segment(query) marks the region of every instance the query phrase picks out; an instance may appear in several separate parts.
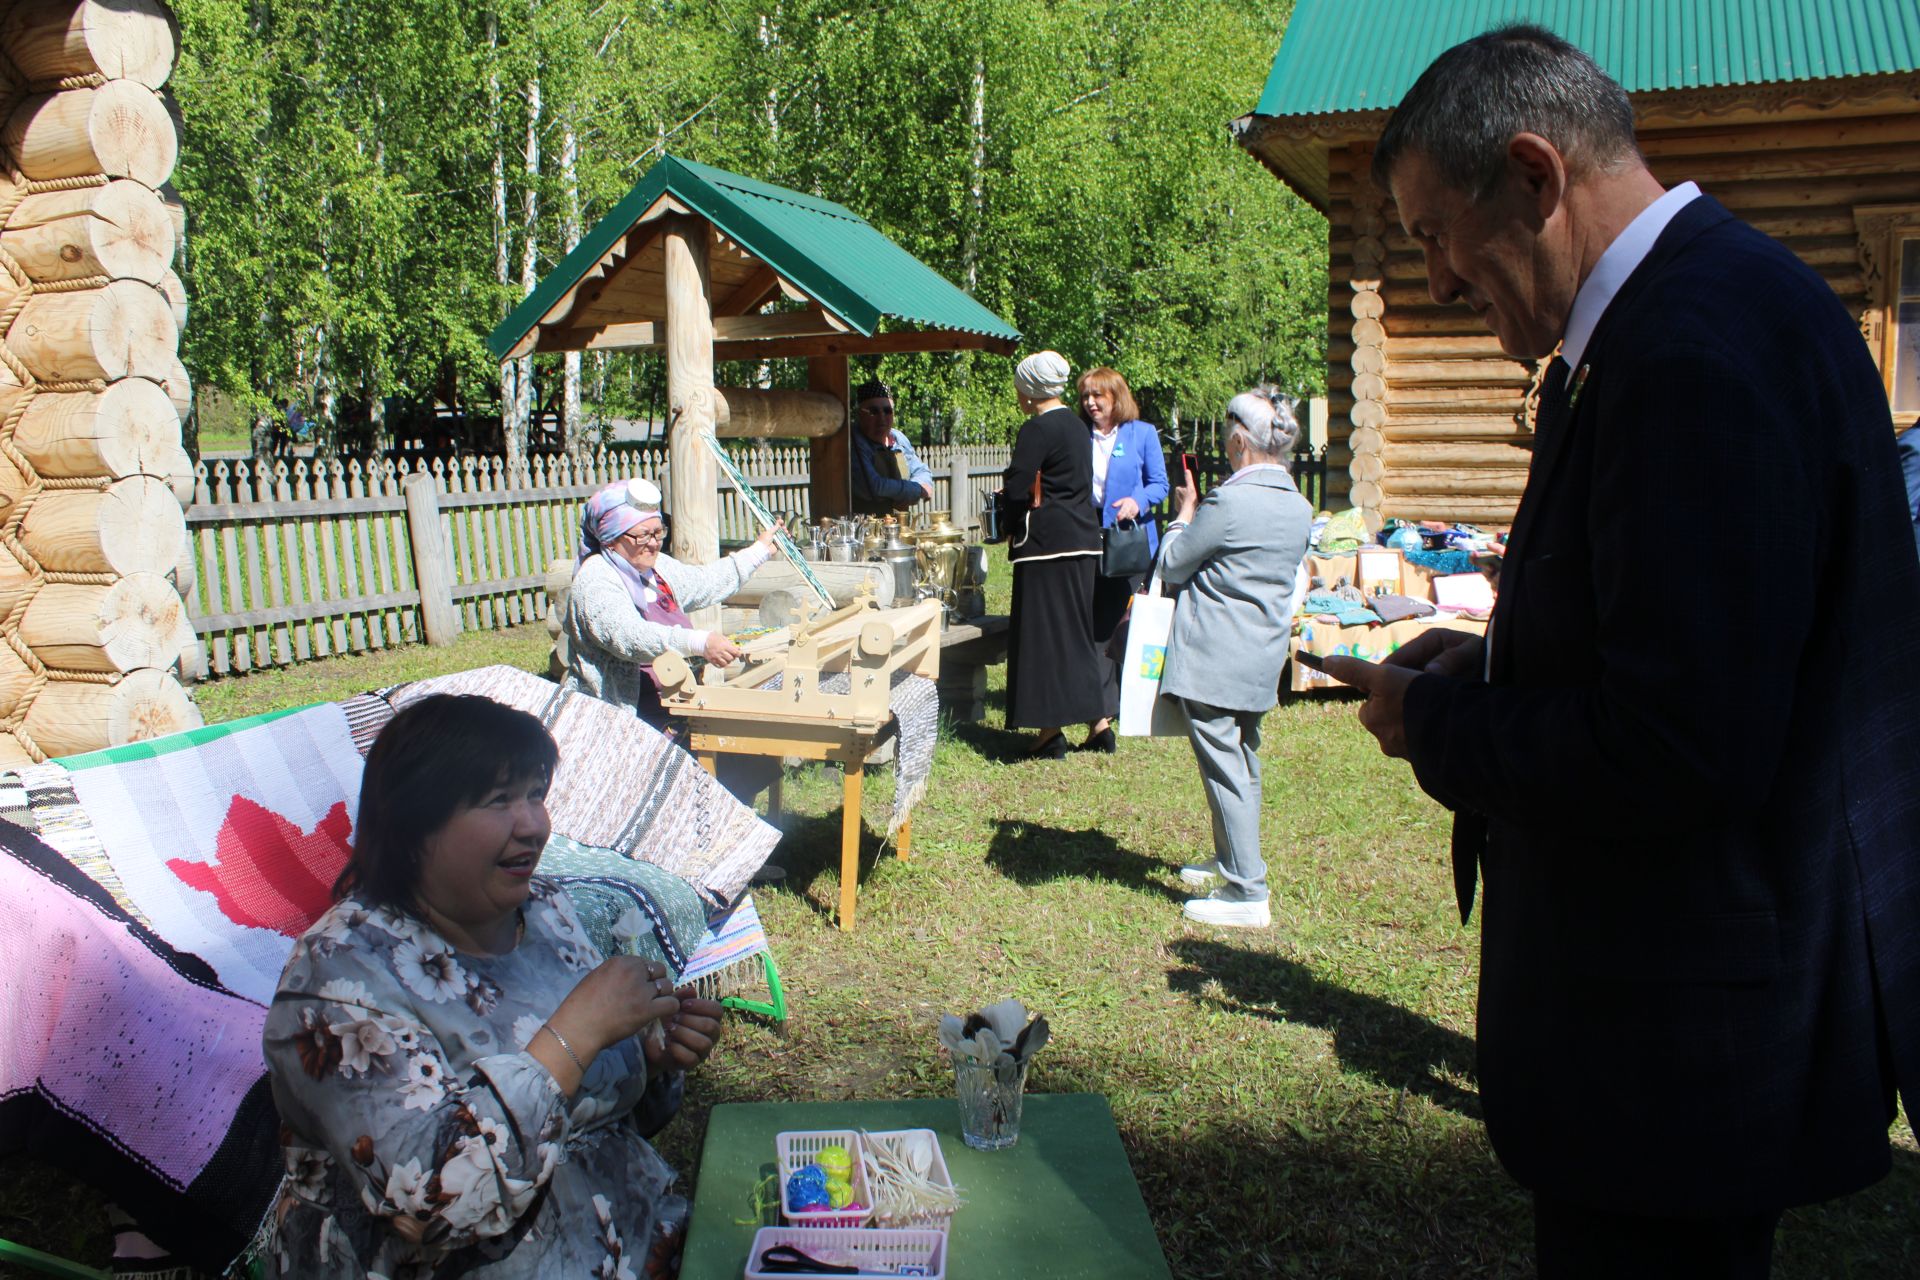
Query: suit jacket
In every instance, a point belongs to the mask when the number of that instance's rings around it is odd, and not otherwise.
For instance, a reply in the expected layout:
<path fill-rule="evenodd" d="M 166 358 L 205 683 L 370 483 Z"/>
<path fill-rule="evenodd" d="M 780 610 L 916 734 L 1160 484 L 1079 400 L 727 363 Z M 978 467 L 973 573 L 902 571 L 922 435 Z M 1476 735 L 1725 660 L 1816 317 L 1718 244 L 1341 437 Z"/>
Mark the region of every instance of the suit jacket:
<path fill-rule="evenodd" d="M 1286 660 L 1296 574 L 1306 550 L 1313 511 L 1283 466 L 1260 466 L 1237 473 L 1205 495 L 1188 527 L 1168 532 L 1158 568 L 1165 583 L 1186 584 L 1176 604 L 1161 686 L 1162 692 L 1226 709 L 1263 712 L 1276 704 L 1279 675 Z"/>
<path fill-rule="evenodd" d="M 1142 512 L 1139 521 L 1147 531 L 1150 555 L 1157 554 L 1159 539 L 1156 521 L 1145 513 L 1168 497 L 1169 483 L 1161 442 L 1153 425 L 1143 420 L 1135 419 L 1118 425 L 1115 430 L 1118 434 L 1106 477 L 1103 500 L 1100 505 L 1099 520 L 1102 529 L 1116 524 L 1113 504 L 1125 498 L 1133 497 Z"/>
<path fill-rule="evenodd" d="M 1490 1138 L 1503 1163 L 1530 1188 L 1617 1211 L 1679 1216 L 1742 1213 L 1820 1200 L 1865 1186 L 1886 1174 L 1895 1071 L 1911 1104 L 1920 1054 L 1920 567 L 1908 538 L 1887 399 L 1864 343 L 1830 287 L 1786 250 L 1703 196 L 1680 211 L 1608 308 L 1588 346 L 1579 398 L 1550 386 L 1492 628 L 1490 683 L 1419 677 L 1405 699 L 1409 753 L 1422 787 L 1454 809 L 1465 910 L 1475 855 L 1484 874 L 1478 1068 Z M 1682 510 L 1692 518 L 1681 554 L 1649 555 L 1649 538 Z"/>

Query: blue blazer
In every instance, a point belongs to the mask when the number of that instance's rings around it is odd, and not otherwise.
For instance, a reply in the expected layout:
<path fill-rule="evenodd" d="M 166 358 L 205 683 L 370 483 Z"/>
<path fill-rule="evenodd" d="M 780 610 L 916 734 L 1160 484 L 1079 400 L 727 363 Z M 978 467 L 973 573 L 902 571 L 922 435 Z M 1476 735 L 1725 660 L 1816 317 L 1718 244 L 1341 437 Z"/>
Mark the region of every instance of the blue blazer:
<path fill-rule="evenodd" d="M 1105 495 L 1100 516 L 1101 528 L 1110 527 L 1116 522 L 1112 504 L 1124 498 L 1134 498 L 1141 510 L 1141 521 L 1147 530 L 1150 554 L 1157 554 L 1159 539 L 1156 523 L 1146 512 L 1167 498 L 1170 488 L 1161 444 L 1155 426 L 1143 420 L 1135 419 L 1118 425 L 1115 447 L 1105 482 Z"/>
<path fill-rule="evenodd" d="M 1920 1119 L 1920 585 L 1885 390 L 1856 326 L 1830 287 L 1791 253 L 1702 195 L 1680 211 L 1611 303 L 1583 355 L 1584 378 L 1556 370 L 1543 389 L 1534 457 L 1505 557 L 1487 681 L 1420 675 L 1405 692 L 1407 753 L 1423 788 L 1456 812 L 1454 864 L 1463 904 L 1484 878 L 1477 1060 L 1487 1131 L 1499 1158 L 1529 1189 L 1617 1212 L 1682 1216 L 1747 1214 L 1837 1197 L 1887 1174 L 1895 1081 Z M 1711 476 L 1715 503 L 1688 545 L 1692 576 L 1676 576 L 1643 556 L 1643 531 L 1671 517 L 1671 481 Z"/>

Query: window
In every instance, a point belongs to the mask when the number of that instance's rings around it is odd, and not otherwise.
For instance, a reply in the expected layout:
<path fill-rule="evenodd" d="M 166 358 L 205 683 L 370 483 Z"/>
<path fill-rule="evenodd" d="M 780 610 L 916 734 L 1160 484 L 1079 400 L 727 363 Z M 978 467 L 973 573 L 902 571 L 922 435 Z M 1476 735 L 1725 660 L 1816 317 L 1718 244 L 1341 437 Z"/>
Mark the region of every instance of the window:
<path fill-rule="evenodd" d="M 1888 379 L 1893 410 L 1897 413 L 1920 413 L 1920 237 L 1902 237 L 1899 242 L 1898 272 L 1894 294 L 1890 299 L 1892 368 Z"/>

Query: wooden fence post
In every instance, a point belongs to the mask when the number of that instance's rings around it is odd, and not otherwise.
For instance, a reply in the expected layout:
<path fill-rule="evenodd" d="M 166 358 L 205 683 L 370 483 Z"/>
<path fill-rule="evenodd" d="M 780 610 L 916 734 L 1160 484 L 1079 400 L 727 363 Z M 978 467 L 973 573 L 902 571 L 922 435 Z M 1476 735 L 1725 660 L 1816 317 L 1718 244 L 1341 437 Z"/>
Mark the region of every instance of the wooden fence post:
<path fill-rule="evenodd" d="M 447 537 L 441 522 L 439 506 L 432 476 L 423 470 L 406 475 L 402 485 L 406 503 L 411 557 L 420 594 L 422 627 L 427 644 L 441 646 L 452 643 L 460 629 L 459 616 L 452 597 L 453 583 Z"/>

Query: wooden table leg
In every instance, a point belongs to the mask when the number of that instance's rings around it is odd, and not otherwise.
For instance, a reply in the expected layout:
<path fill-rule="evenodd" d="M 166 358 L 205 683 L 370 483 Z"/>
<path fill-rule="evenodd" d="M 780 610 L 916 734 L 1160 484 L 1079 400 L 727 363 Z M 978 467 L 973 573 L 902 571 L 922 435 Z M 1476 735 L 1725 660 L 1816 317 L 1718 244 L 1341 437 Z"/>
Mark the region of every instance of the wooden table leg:
<path fill-rule="evenodd" d="M 712 752 L 698 752 L 696 756 L 697 761 L 710 776 L 717 776 L 717 754 Z"/>
<path fill-rule="evenodd" d="M 766 819 L 770 822 L 777 821 L 781 814 L 783 803 L 783 787 L 784 777 L 783 773 L 775 776 L 768 789 L 768 795 Z"/>
<path fill-rule="evenodd" d="M 911 818 L 902 821 L 897 830 L 896 837 L 897 856 L 903 861 L 910 859 L 911 843 Z"/>
<path fill-rule="evenodd" d="M 854 928 L 861 829 L 861 804 L 864 770 L 863 764 L 858 759 L 846 763 L 843 795 L 839 928 L 850 933 Z"/>

